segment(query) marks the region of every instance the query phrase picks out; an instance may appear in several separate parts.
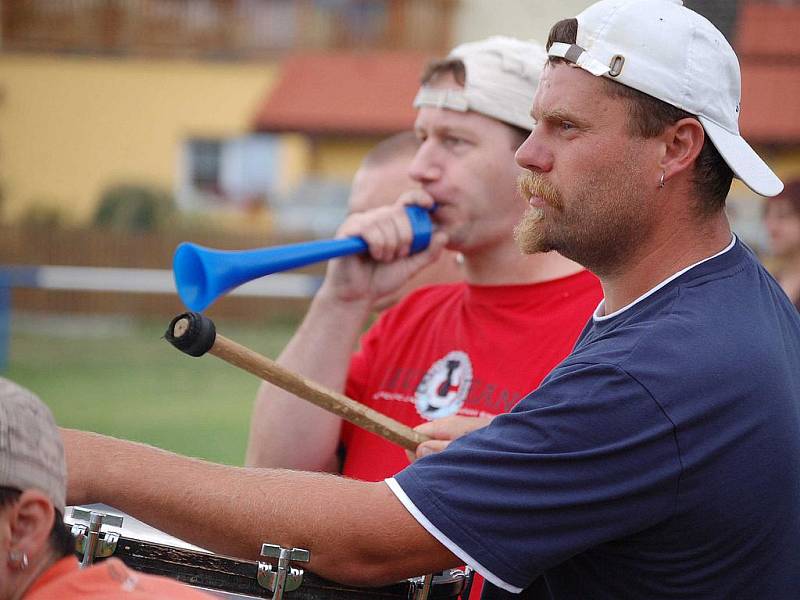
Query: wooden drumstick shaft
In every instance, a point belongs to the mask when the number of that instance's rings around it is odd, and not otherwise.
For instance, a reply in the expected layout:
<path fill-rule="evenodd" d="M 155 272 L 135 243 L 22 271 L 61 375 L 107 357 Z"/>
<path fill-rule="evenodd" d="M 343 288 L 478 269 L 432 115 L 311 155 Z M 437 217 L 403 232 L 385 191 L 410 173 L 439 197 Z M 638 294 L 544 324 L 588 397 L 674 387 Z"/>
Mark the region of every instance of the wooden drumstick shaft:
<path fill-rule="evenodd" d="M 214 345 L 209 352 L 231 364 L 249 372 L 360 427 L 412 451 L 422 442 L 430 438 L 373 409 L 343 395 L 322 386 L 285 368 L 271 360 L 223 336 L 218 334 Z"/>
<path fill-rule="evenodd" d="M 344 395 L 334 391 L 291 371 L 271 360 L 215 332 L 212 346 L 205 351 L 328 411 L 333 413 L 354 424 L 410 451 L 414 451 L 419 444 L 430 438 L 395 420 Z M 178 341 L 190 327 L 188 315 L 174 321 L 167 333 L 167 338 L 177 347 L 170 335 Z"/>

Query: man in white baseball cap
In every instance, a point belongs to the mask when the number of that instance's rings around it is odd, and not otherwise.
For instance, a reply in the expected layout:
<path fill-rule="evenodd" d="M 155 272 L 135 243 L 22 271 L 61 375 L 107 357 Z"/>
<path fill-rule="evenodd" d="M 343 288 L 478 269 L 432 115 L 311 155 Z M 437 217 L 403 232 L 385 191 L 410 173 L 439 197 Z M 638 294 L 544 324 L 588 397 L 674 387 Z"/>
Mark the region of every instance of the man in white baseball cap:
<path fill-rule="evenodd" d="M 531 206 L 515 235 L 522 250 L 535 253 L 557 250 L 597 273 L 605 295 L 570 355 L 508 413 L 413 464 L 385 482 L 369 483 L 320 475 L 266 469 L 242 471 L 194 461 L 109 439 L 69 433 L 68 457 L 115 456 L 114 465 L 89 469 L 78 459 L 70 477 L 78 497 L 115 503 L 203 546 L 245 554 L 267 535 L 286 546 L 308 545 L 312 550 L 311 570 L 340 580 L 370 584 L 466 562 L 487 578 L 486 598 L 523 593 L 528 599 L 797 598 L 800 577 L 800 317 L 784 293 L 745 246 L 732 235 L 723 208 L 734 172 L 763 193 L 776 193 L 781 186 L 738 137 L 735 118 L 725 111 L 738 104 L 737 58 L 705 19 L 671 0 L 605 0 L 553 27 L 548 45 L 551 54 L 532 103 L 533 131 L 517 152 L 517 162 L 529 172 L 520 184 Z M 724 99 L 698 99 L 707 77 L 721 77 Z M 464 99 L 447 91 L 431 101 L 454 107 Z"/>
<path fill-rule="evenodd" d="M 755 192 L 765 196 L 775 196 L 784 188 L 780 180 L 740 135 L 738 123 L 741 91 L 740 70 L 736 55 L 721 32 L 705 19 L 683 7 L 681 0 L 666 0 L 654 3 L 620 0 L 594 4 L 579 15 L 576 43 L 554 42 L 548 49 L 549 56 L 562 58 L 596 76 L 603 76 L 697 116 L 706 134 L 736 176 Z M 652 7 L 657 12 L 648 14 L 647 10 Z"/>

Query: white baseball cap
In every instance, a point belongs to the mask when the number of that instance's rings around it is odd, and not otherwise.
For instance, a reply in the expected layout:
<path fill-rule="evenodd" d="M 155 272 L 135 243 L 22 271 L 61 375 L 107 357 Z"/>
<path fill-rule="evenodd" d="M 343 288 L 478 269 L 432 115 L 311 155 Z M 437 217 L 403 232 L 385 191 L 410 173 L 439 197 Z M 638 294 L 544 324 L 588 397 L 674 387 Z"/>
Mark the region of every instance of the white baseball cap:
<path fill-rule="evenodd" d="M 740 135 L 738 124 L 741 90 L 741 78 L 739 64 L 735 53 L 723 35 L 706 18 L 683 6 L 682 0 L 600 0 L 579 14 L 576 44 L 553 43 L 548 52 L 549 56 L 562 58 L 597 76 L 603 76 L 640 91 L 697 116 L 705 131 L 735 175 L 756 193 L 766 196 L 774 196 L 782 191 L 783 183 Z"/>
<path fill-rule="evenodd" d="M 440 89 L 425 85 L 421 87 L 413 102 L 414 108 L 429 106 L 465 112 L 470 110 L 527 130 L 534 128 L 530 112 L 533 98 L 547 55 L 542 45 L 532 41 L 526 41 L 504 36 L 494 36 L 484 40 L 462 44 L 453 49 L 447 59 L 461 59 L 465 66 L 466 78 L 463 89 Z"/>

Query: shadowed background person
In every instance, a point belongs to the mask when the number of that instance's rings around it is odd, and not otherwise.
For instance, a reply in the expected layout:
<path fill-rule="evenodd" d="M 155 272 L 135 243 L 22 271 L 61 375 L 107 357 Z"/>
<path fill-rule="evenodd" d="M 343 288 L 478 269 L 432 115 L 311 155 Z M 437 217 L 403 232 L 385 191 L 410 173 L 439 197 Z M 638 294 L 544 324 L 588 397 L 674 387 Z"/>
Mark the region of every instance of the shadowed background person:
<path fill-rule="evenodd" d="M 420 185 L 409 176 L 410 165 L 419 147 L 419 143 L 412 130 L 396 134 L 381 141 L 365 156 L 353 179 L 348 205 L 349 214 L 363 212 L 392 204 L 404 193 L 411 189 L 418 189 Z M 375 303 L 374 310 L 383 310 L 395 304 L 410 292 L 422 286 L 459 281 L 464 277 L 459 264 L 462 258 L 456 253 L 445 249 L 437 260 L 412 276 L 401 288 L 383 297 Z"/>
<path fill-rule="evenodd" d="M 783 192 L 779 195 L 766 201 L 764 212 L 764 223 L 769 237 L 771 257 L 770 268 L 774 275 L 796 307 L 800 310 L 800 178 L 787 184 Z"/>

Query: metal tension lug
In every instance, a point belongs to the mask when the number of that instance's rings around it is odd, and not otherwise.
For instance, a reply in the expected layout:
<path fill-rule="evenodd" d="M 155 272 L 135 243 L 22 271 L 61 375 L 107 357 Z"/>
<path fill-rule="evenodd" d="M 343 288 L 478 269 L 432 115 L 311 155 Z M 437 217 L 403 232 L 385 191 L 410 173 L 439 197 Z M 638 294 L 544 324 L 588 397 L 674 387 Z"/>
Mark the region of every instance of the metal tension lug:
<path fill-rule="evenodd" d="M 75 550 L 82 555 L 81 568 L 85 568 L 91 565 L 95 558 L 105 558 L 111 556 L 115 552 L 119 537 L 118 533 L 100 531 L 104 523 L 111 526 L 121 527 L 123 518 L 106 515 L 98 512 L 73 509 L 72 514 L 73 519 L 78 520 L 88 521 L 89 525 L 74 524 L 71 529 L 71 533 L 75 539 Z"/>
<path fill-rule="evenodd" d="M 433 580 L 433 574 L 429 574 L 422 577 L 414 578 L 412 582 L 412 589 L 408 597 L 412 600 L 427 600 L 430 594 Z"/>
<path fill-rule="evenodd" d="M 273 566 L 272 564 L 259 561 L 258 566 L 257 581 L 261 587 L 273 592 L 272 600 L 282 600 L 284 592 L 290 592 L 299 588 L 302 583 L 304 571 L 291 566 L 291 561 L 302 562 L 308 562 L 310 558 L 310 552 L 304 549 L 296 548 L 285 548 L 271 544 L 262 544 L 261 555 L 268 558 L 277 558 L 277 565 Z"/>

